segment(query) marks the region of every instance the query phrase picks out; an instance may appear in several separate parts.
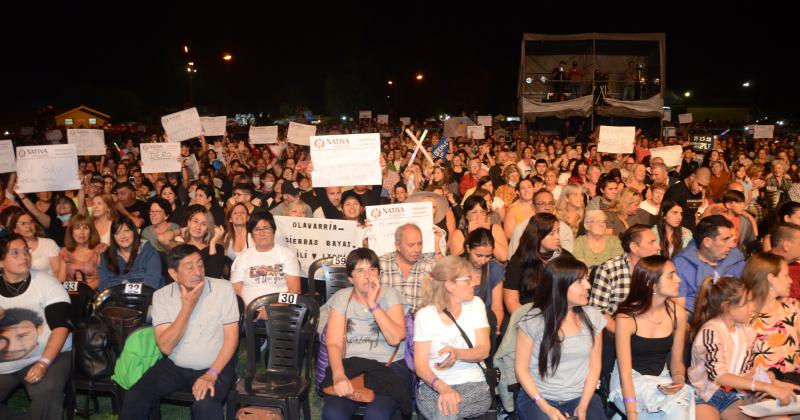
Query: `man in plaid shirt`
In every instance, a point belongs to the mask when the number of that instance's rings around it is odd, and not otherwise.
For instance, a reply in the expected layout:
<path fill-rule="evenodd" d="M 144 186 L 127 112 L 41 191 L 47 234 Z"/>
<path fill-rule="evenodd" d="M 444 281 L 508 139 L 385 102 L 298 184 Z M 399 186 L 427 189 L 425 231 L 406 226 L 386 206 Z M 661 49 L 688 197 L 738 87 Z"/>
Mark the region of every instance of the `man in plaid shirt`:
<path fill-rule="evenodd" d="M 606 331 L 615 333 L 615 323 L 612 317 L 619 304 L 627 298 L 630 289 L 632 269 L 641 258 L 656 255 L 661 251 L 655 232 L 645 225 L 638 224 L 630 227 L 624 232 L 621 238 L 621 244 L 625 253 L 609 260 L 598 266 L 590 294 L 589 304 L 599 309 L 607 319 Z"/>
<path fill-rule="evenodd" d="M 422 233 L 419 227 L 413 224 L 406 224 L 397 228 L 395 235 L 396 251 L 384 255 L 379 258 L 381 273 L 381 285 L 395 288 L 404 296 L 414 312 L 418 309 L 421 303 L 422 287 L 422 279 L 431 272 L 435 262 L 434 254 L 422 254 L 423 244 Z"/>

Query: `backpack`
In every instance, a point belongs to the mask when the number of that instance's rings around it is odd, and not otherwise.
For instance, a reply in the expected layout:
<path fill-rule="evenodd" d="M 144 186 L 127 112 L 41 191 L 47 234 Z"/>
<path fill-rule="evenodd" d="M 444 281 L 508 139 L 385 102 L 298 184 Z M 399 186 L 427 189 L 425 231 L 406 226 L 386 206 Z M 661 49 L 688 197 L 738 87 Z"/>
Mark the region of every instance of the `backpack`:
<path fill-rule="evenodd" d="M 90 379 L 98 379 L 110 377 L 114 372 L 114 368 L 116 361 L 116 355 L 112 346 L 112 332 L 106 322 L 95 316 L 91 316 L 84 322 L 80 323 L 76 329 L 75 336 L 75 357 L 76 369 L 82 374 Z"/>

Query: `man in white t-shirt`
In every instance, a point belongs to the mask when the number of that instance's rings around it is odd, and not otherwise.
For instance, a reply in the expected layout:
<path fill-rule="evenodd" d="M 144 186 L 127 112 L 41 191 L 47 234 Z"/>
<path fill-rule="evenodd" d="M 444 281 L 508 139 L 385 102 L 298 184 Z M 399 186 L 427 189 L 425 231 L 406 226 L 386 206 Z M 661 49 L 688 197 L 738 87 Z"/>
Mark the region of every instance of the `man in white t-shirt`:
<path fill-rule="evenodd" d="M 275 243 L 275 235 L 276 225 L 272 214 L 265 211 L 257 210 L 251 216 L 247 225 L 248 233 L 252 235 L 254 245 L 241 253 L 233 263 L 231 271 L 231 282 L 237 294 L 241 297 L 246 305 L 256 298 L 271 293 L 287 292 L 301 294 L 300 272 L 299 263 L 294 252 L 286 247 Z"/>

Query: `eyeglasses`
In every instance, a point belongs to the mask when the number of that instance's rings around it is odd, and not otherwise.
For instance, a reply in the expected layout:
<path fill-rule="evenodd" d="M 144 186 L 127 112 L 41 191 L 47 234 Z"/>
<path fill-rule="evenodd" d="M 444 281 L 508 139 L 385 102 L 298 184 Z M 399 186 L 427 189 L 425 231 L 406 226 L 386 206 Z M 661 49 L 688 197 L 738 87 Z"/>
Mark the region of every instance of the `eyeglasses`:
<path fill-rule="evenodd" d="M 608 223 L 607 220 L 591 220 L 586 222 L 589 224 L 606 225 Z"/>
<path fill-rule="evenodd" d="M 7 254 L 12 257 L 14 258 L 18 258 L 21 256 L 30 256 L 30 249 L 28 248 L 13 248 L 15 249 L 10 249 Z"/>
<path fill-rule="evenodd" d="M 535 202 L 533 203 L 537 206 L 545 207 L 543 206 L 555 206 L 555 202 L 553 201 L 541 202 Z"/>
<path fill-rule="evenodd" d="M 18 221 L 16 224 L 17 227 L 22 227 L 29 226 L 33 225 L 33 222 L 29 221 Z"/>
<path fill-rule="evenodd" d="M 164 214 L 164 211 L 160 210 L 151 210 L 150 209 L 149 214 Z"/>
<path fill-rule="evenodd" d="M 259 227 L 253 228 L 253 233 L 257 234 L 261 234 L 273 232 L 274 230 L 272 227 L 268 226 L 266 227 Z"/>

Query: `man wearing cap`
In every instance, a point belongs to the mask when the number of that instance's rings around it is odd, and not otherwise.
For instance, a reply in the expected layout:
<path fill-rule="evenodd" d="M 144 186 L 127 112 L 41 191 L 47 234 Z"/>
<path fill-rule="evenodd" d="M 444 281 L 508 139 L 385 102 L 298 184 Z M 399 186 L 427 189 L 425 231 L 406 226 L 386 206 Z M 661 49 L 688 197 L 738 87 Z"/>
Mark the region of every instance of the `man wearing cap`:
<path fill-rule="evenodd" d="M 393 287 L 403 295 L 411 306 L 414 313 L 421 305 L 422 293 L 422 279 L 431 272 L 435 262 L 434 254 L 423 254 L 423 238 L 421 230 L 417 225 L 409 223 L 398 227 L 395 233 L 395 241 L 396 251 L 391 252 L 380 256 L 379 260 L 381 275 L 381 285 Z"/>

